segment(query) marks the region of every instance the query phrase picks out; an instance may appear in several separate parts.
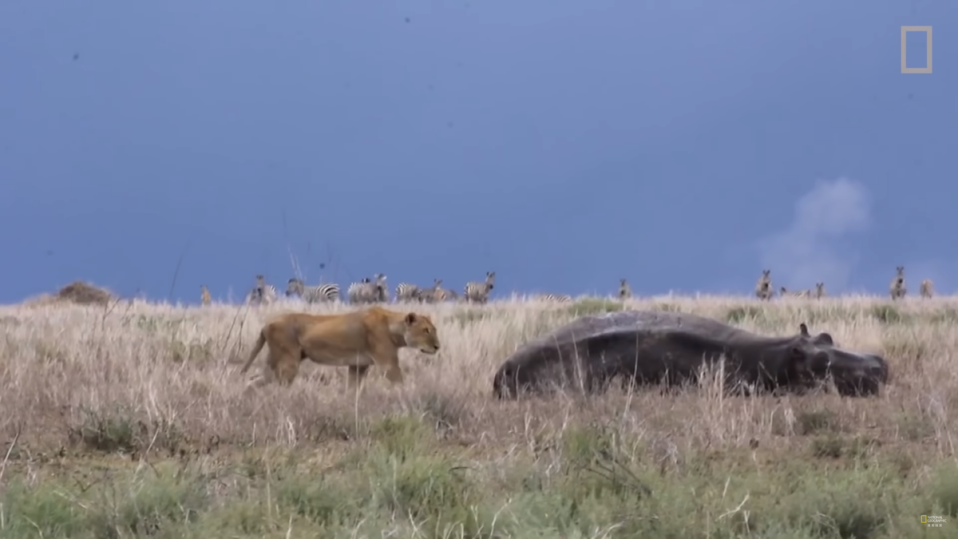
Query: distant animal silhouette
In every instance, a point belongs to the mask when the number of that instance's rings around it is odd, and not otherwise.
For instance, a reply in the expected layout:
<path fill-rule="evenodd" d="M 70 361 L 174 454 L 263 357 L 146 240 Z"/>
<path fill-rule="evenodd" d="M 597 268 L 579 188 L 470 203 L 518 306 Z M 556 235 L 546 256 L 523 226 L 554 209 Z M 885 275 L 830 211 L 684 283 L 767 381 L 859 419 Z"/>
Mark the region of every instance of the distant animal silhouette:
<path fill-rule="evenodd" d="M 624 279 L 620 279 L 620 287 L 619 285 L 618 295 L 620 299 L 630 299 L 632 296 L 632 290 L 626 279 L 622 278 Z"/>
<path fill-rule="evenodd" d="M 359 282 L 351 283 L 347 289 L 347 296 L 350 303 L 355 304 L 373 303 L 378 299 L 379 295 L 375 284 L 369 277 L 365 277 Z"/>
<path fill-rule="evenodd" d="M 815 295 L 816 299 L 821 299 L 826 297 L 826 290 L 823 282 L 818 282 L 815 286 Z"/>
<path fill-rule="evenodd" d="M 206 285 L 201 285 L 201 302 L 203 306 L 207 306 L 211 305 L 211 295 Z"/>
<path fill-rule="evenodd" d="M 350 303 L 359 304 L 368 304 L 388 301 L 388 292 L 385 274 L 375 274 L 375 281 L 365 277 L 360 283 L 352 283 L 348 288 L 347 293 Z"/>
<path fill-rule="evenodd" d="M 277 292 L 274 286 L 266 283 L 264 276 L 260 274 L 256 276 L 256 284 L 246 297 L 246 304 L 255 305 L 269 304 L 275 302 L 278 296 Z"/>
<path fill-rule="evenodd" d="M 455 293 L 442 287 L 443 279 L 434 279 L 434 284 L 432 288 L 420 290 L 421 300 L 427 303 L 438 303 L 453 299 L 457 297 Z"/>
<path fill-rule="evenodd" d="M 397 285 L 395 291 L 395 297 L 397 302 L 404 302 L 421 301 L 420 294 L 421 291 L 419 286 L 414 284 L 404 282 Z"/>
<path fill-rule="evenodd" d="M 387 275 L 379 273 L 375 275 L 376 297 L 376 301 L 381 302 L 389 302 L 389 294 L 387 280 Z"/>
<path fill-rule="evenodd" d="M 783 285 L 780 289 L 780 297 L 797 297 L 806 298 L 810 297 L 811 293 L 809 290 L 802 290 L 790 292 L 786 289 Z"/>
<path fill-rule="evenodd" d="M 486 280 L 483 282 L 467 282 L 464 288 L 464 298 L 467 302 L 482 303 L 487 303 L 490 291 L 494 288 L 495 276 L 495 271 L 486 272 Z"/>
<path fill-rule="evenodd" d="M 896 266 L 896 275 L 892 280 L 889 286 L 889 290 L 892 301 L 893 300 L 903 299 L 906 295 L 907 291 L 904 274 L 904 266 Z"/>
<path fill-rule="evenodd" d="M 920 296 L 924 299 L 929 299 L 933 297 L 934 293 L 934 282 L 930 279 L 923 279 L 920 284 Z"/>
<path fill-rule="evenodd" d="M 774 293 L 770 276 L 770 269 L 764 269 L 761 276 L 756 284 L 755 291 L 756 296 L 761 300 L 767 301 L 771 299 Z"/>

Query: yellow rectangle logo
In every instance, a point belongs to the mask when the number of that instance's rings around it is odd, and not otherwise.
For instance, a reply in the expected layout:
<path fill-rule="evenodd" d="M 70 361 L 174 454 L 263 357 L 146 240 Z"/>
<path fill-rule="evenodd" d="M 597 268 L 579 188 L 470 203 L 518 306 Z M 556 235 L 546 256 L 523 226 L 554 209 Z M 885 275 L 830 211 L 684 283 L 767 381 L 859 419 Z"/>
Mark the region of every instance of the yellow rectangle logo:
<path fill-rule="evenodd" d="M 927 516 L 925 515 L 921 515 L 921 523 L 927 523 Z"/>
<path fill-rule="evenodd" d="M 932 26 L 901 26 L 901 74 L 932 74 Z M 906 53 L 907 48 L 906 39 L 906 34 L 909 32 L 924 32 L 926 35 L 926 42 L 927 46 L 926 55 L 926 67 L 907 68 Z"/>

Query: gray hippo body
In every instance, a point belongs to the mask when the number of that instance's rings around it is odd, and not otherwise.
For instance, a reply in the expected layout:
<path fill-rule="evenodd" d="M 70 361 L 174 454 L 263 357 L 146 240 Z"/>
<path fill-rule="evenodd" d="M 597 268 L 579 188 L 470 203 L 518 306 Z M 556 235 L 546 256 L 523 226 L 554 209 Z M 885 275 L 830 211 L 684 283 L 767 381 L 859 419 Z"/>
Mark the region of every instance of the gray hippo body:
<path fill-rule="evenodd" d="M 874 395 L 888 378 L 888 368 L 884 359 L 878 356 L 838 349 L 829 333 L 810 335 L 805 324 L 800 324 L 800 334 L 789 337 L 764 337 L 705 317 L 684 313 L 657 311 L 621 311 L 603 315 L 582 317 L 522 346 L 501 365 L 493 381 L 494 393 L 500 398 L 514 398 L 524 392 L 561 388 L 594 392 L 603 389 L 614 377 L 637 385 L 662 384 L 673 386 L 696 380 L 702 366 L 725 358 L 726 383 L 748 392 L 747 386 L 760 390 L 787 390 L 799 392 L 815 386 L 830 374 L 841 395 Z"/>

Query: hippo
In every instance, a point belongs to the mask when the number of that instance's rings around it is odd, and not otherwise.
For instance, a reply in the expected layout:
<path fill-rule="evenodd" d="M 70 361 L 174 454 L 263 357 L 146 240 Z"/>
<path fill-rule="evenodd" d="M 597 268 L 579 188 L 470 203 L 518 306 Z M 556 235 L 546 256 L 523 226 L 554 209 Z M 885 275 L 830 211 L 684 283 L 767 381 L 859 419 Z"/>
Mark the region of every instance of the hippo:
<path fill-rule="evenodd" d="M 805 323 L 800 324 L 798 335 L 783 337 L 762 336 L 701 316 L 678 312 L 626 310 L 607 314 L 582 317 L 522 346 L 500 366 L 493 380 L 493 393 L 500 399 L 515 398 L 524 392 L 542 392 L 551 388 L 575 389 L 590 393 L 601 391 L 617 376 L 626 386 L 662 384 L 669 388 L 696 381 L 701 367 L 725 357 L 726 387 L 749 396 L 753 390 L 801 393 L 820 384 L 830 375 L 839 393 L 844 396 L 877 395 L 881 384 L 887 383 L 889 373 L 887 363 L 882 357 L 838 348 L 828 333 L 810 334 Z"/>

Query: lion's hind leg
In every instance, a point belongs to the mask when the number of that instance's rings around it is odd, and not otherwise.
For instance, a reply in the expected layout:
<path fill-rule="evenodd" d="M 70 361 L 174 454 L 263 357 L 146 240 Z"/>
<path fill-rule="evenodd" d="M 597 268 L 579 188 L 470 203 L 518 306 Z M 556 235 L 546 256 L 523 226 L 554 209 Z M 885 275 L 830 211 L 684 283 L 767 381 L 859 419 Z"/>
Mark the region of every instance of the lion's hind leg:
<path fill-rule="evenodd" d="M 247 390 L 261 388 L 275 381 L 275 377 L 273 369 L 268 362 L 263 364 L 260 372 L 250 379 L 247 384 Z"/>
<path fill-rule="evenodd" d="M 271 366 L 276 379 L 281 386 L 289 386 L 297 377 L 300 365 L 300 358 L 301 352 L 297 351 L 295 354 L 283 353 L 277 353 L 275 357 L 271 355 L 268 362 Z"/>
<path fill-rule="evenodd" d="M 300 363 L 297 355 L 291 355 L 287 353 L 275 352 L 271 349 L 260 373 L 249 382 L 248 388 L 260 388 L 274 382 L 278 382 L 280 386 L 289 386 L 298 375 Z"/>
<path fill-rule="evenodd" d="M 366 365 L 360 366 L 349 365 L 348 368 L 348 386 L 350 390 L 358 390 L 362 386 L 370 367 Z"/>

